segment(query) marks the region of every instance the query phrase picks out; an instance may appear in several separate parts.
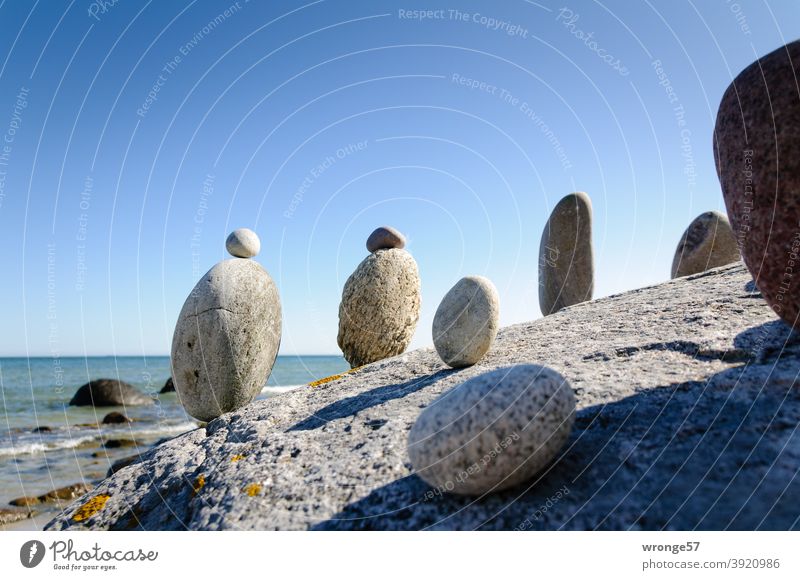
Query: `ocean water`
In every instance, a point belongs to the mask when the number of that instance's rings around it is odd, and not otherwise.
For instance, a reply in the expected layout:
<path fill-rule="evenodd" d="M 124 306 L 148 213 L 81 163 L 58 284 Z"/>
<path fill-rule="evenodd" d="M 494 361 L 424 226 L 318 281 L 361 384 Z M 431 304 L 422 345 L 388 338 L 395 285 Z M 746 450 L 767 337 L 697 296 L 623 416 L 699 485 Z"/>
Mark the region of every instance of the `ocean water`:
<path fill-rule="evenodd" d="M 149 446 L 161 439 L 174 436 L 197 427 L 198 423 L 186 414 L 174 393 L 158 394 L 170 374 L 169 357 L 77 357 L 73 358 L 0 358 L 0 507 L 17 497 L 41 495 L 53 489 L 80 482 L 96 482 L 103 478 L 113 461 L 146 451 Z M 315 380 L 347 370 L 349 366 L 341 356 L 282 356 L 277 359 L 271 376 L 258 398 L 272 397 Z M 68 403 L 77 389 L 91 379 L 112 378 L 130 383 L 154 398 L 154 405 L 122 407 L 70 407 Z M 123 425 L 101 425 L 102 418 L 111 411 L 121 411 L 134 421 Z M 136 441 L 139 446 L 104 447 L 108 440 Z"/>

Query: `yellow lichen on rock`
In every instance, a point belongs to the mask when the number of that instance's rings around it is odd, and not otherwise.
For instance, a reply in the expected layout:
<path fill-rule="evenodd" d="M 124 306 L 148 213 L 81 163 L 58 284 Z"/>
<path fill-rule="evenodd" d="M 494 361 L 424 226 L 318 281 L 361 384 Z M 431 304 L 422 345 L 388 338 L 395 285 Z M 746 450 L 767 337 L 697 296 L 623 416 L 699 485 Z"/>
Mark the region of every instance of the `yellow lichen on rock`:
<path fill-rule="evenodd" d="M 192 491 L 193 489 L 193 495 L 195 495 L 204 487 L 205 483 L 205 476 L 201 474 L 195 480 L 193 484 Z"/>
<path fill-rule="evenodd" d="M 247 456 L 240 454 L 236 454 L 231 458 L 231 462 L 234 463 L 235 463 L 245 458 Z"/>
<path fill-rule="evenodd" d="M 329 376 L 312 382 L 307 385 L 311 387 L 316 387 L 327 383 L 332 382 L 341 378 L 348 374 L 354 373 L 363 367 L 363 366 L 356 367 L 339 374 Z"/>
<path fill-rule="evenodd" d="M 259 495 L 262 490 L 262 485 L 255 483 L 251 483 L 245 487 L 244 491 L 249 497 L 253 497 Z"/>
<path fill-rule="evenodd" d="M 88 519 L 103 509 L 110 496 L 101 494 L 90 499 L 79 508 L 72 517 L 73 521 L 80 522 Z"/>

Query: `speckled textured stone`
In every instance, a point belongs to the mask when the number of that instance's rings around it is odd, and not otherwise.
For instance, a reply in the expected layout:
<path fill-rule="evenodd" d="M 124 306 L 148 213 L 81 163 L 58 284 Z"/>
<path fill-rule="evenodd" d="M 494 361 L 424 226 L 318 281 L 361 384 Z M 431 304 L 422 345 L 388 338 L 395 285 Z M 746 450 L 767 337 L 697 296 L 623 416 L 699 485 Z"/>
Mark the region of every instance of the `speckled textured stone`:
<path fill-rule="evenodd" d="M 567 441 L 574 422 L 575 398 L 569 383 L 555 371 L 536 365 L 517 365 L 498 369 L 474 377 L 441 396 L 422 412 L 409 433 L 408 452 L 414 471 L 434 488 L 455 494 L 476 495 L 500 491 L 530 479 L 551 461 Z"/>
<path fill-rule="evenodd" d="M 714 145 L 717 168 L 729 218 L 746 264 L 764 297 L 782 319 L 792 326 L 798 326 L 800 314 L 800 192 L 800 94 L 797 83 L 800 73 L 800 41 L 796 41 L 763 57 L 739 74 L 725 92 L 718 111 L 714 137 Z"/>
<path fill-rule="evenodd" d="M 394 248 L 401 249 L 405 248 L 406 240 L 402 233 L 395 229 L 389 226 L 381 226 L 373 231 L 367 239 L 366 245 L 368 252 L 374 252 L 381 249 L 390 249 Z"/>
<path fill-rule="evenodd" d="M 476 365 L 455 371 L 445 366 L 433 348 L 416 350 L 365 367 L 316 387 L 304 387 L 252 404 L 157 446 L 98 485 L 88 497 L 109 496 L 101 511 L 80 522 L 71 518 L 87 500 L 78 500 L 48 526 L 52 529 L 392 529 L 570 529 L 680 529 L 800 529 L 800 383 L 800 337 L 779 320 L 752 287 L 752 278 L 742 265 L 733 265 L 567 308 L 545 318 L 500 329 L 493 347 Z M 451 388 L 487 371 L 523 362 L 551 367 L 569 380 L 577 398 L 576 419 L 567 447 L 544 471 L 516 487 L 479 498 L 440 493 L 413 473 L 406 449 L 409 431 L 422 410 Z"/>
<path fill-rule="evenodd" d="M 376 250 L 363 260 L 345 283 L 339 310 L 339 327 L 337 341 L 346 359 L 353 368 L 399 354 L 405 351 L 413 336 L 419 318 L 420 304 L 420 283 L 416 261 L 407 251 L 399 249 Z"/>
<path fill-rule="evenodd" d="M 247 228 L 240 228 L 233 231 L 228 237 L 226 241 L 226 249 L 232 256 L 242 258 L 249 258 L 257 256 L 260 251 L 261 244 L 258 235 L 253 231 Z"/>
<path fill-rule="evenodd" d="M 174 331 L 171 354 L 174 386 L 181 402 L 190 415 L 204 422 L 248 404 L 260 393 L 268 378 L 278 352 L 282 327 L 280 298 L 275 284 L 260 264 L 252 260 L 231 259 L 220 262 L 210 269 L 197 284 L 183 306 Z"/>
<path fill-rule="evenodd" d="M 671 277 L 675 278 L 700 273 L 710 269 L 736 262 L 740 259 L 739 250 L 727 217 L 717 211 L 709 211 L 703 213 L 693 220 L 682 236 L 676 249 L 671 270 Z"/>
<path fill-rule="evenodd" d="M 481 276 L 468 276 L 458 281 L 443 298 L 435 314 L 432 327 L 433 343 L 439 355 L 445 363 L 452 367 L 462 367 L 474 364 L 491 348 L 499 328 L 499 299 L 496 289 L 490 280 Z"/>
<path fill-rule="evenodd" d="M 566 196 L 557 203 L 546 224 L 541 238 L 539 254 L 539 301 L 542 314 L 546 316 L 568 306 L 591 300 L 594 287 L 594 273 L 592 231 L 592 206 L 589 196 L 583 192 L 576 192 Z"/>

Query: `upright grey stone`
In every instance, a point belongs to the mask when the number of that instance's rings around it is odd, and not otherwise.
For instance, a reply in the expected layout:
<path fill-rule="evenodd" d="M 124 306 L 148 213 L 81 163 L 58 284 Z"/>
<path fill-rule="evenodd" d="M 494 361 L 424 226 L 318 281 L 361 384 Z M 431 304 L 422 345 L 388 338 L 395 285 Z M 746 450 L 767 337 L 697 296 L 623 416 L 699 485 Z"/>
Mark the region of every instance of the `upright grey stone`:
<path fill-rule="evenodd" d="M 594 286 L 594 274 L 592 232 L 592 207 L 590 197 L 585 192 L 577 192 L 566 196 L 555 206 L 546 224 L 541 238 L 539 256 L 539 295 L 540 309 L 545 316 L 556 312 L 565 307 L 591 300 Z"/>
<path fill-rule="evenodd" d="M 736 240 L 727 217 L 716 211 L 709 211 L 702 214 L 693 220 L 681 238 L 676 249 L 671 270 L 671 278 L 676 278 L 703 272 L 713 268 L 733 263 L 739 260 L 740 256 Z"/>

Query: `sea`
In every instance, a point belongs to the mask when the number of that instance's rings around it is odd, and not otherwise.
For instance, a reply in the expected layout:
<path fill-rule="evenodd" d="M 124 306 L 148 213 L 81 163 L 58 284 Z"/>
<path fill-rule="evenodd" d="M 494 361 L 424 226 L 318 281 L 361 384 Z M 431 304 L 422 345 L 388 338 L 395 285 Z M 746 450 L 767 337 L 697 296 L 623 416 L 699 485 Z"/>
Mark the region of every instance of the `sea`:
<path fill-rule="evenodd" d="M 44 358 L 0 358 L 0 507 L 9 507 L 9 502 L 20 497 L 37 497 L 55 489 L 82 482 L 94 484 L 103 479 L 112 464 L 117 460 L 144 452 L 153 444 L 196 428 L 200 423 L 187 415 L 174 392 L 159 394 L 170 374 L 170 357 L 108 357 Z M 275 397 L 313 381 L 345 371 L 350 367 L 341 356 L 278 356 L 272 373 L 258 398 Z M 154 405 L 97 408 L 68 406 L 69 401 L 80 386 L 91 380 L 100 378 L 118 379 L 131 384 L 154 398 Z M 102 425 L 103 416 L 112 411 L 124 413 L 133 422 L 114 425 Z M 35 506 L 37 511 L 58 510 L 57 506 L 43 504 Z"/>

